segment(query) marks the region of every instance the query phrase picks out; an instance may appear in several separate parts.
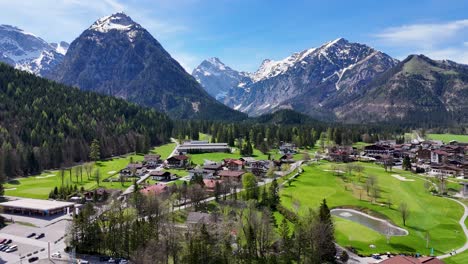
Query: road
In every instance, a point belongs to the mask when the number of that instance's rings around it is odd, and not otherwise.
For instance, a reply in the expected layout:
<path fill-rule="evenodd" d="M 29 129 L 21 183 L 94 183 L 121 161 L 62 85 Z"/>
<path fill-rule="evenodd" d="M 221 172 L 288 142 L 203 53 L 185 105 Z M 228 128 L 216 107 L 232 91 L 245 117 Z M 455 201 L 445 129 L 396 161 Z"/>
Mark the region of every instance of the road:
<path fill-rule="evenodd" d="M 176 155 L 177 150 L 179 146 L 179 142 L 177 140 L 173 138 L 171 138 L 171 141 L 174 143 L 176 143 L 176 145 L 171 153 L 167 158 L 171 157 Z"/>

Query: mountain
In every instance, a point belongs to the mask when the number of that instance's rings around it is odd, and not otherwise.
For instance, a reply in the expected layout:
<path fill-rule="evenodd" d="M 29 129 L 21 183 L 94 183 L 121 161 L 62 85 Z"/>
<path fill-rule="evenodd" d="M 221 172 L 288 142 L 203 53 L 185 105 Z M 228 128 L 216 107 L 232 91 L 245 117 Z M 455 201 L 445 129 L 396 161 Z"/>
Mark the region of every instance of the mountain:
<path fill-rule="evenodd" d="M 174 118 L 229 119 L 244 119 L 245 115 L 229 108 L 218 102 L 207 93 L 194 78 L 187 73 L 170 55 L 150 33 L 124 13 L 117 13 L 98 20 L 72 42 L 59 68 L 48 77 L 65 84 L 78 87 L 83 90 L 89 90 L 118 97 L 168 113 Z"/>
<path fill-rule="evenodd" d="M 345 105 L 342 105 L 335 109 L 337 116 L 341 119 L 353 122 L 359 122 L 365 120 L 369 122 L 390 121 L 408 122 L 443 123 L 451 122 L 460 123 L 468 123 L 468 65 L 458 64 L 451 61 L 435 61 L 423 55 L 411 55 L 393 68 L 370 82 L 367 87 L 357 94 Z"/>
<path fill-rule="evenodd" d="M 68 87 L 23 71 L 19 71 L 8 65 L 0 62 L 0 142 L 0 176 L 5 175 L 9 176 L 35 174 L 45 169 L 57 168 L 71 165 L 76 162 L 89 160 L 89 145 L 95 139 L 99 140 L 101 157 L 104 158 L 135 151 L 144 152 L 151 146 L 163 143 L 168 141 L 172 130 L 172 122 L 165 114 L 159 113 L 152 109 L 138 106 L 124 100 Z"/>
<path fill-rule="evenodd" d="M 0 25 L 0 61 L 4 62 L 18 69 L 30 72 L 40 76 L 48 75 L 63 59 L 68 47 L 68 43 L 64 42 L 58 43 L 49 43 L 31 33 L 26 32 L 16 27 L 8 25 Z"/>
<path fill-rule="evenodd" d="M 291 55 L 280 61 L 264 60 L 257 72 L 243 75 L 250 77 L 250 81 L 243 81 L 231 86 L 223 102 L 227 105 L 250 115 L 255 116 L 281 109 L 293 109 L 312 116 L 329 119 L 334 117 L 333 109 L 340 105 L 344 98 L 358 92 L 376 76 L 395 66 L 398 61 L 383 53 L 363 44 L 349 42 L 342 37 L 316 48 L 308 49 Z M 218 79 L 226 78 L 215 74 L 211 71 L 206 71 L 204 75 L 214 76 Z M 211 86 L 200 78 L 201 84 L 205 87 Z"/>
<path fill-rule="evenodd" d="M 248 73 L 243 72 L 239 72 L 227 66 L 217 58 L 214 57 L 204 61 L 197 67 L 193 70 L 192 74 L 196 79 L 210 95 L 214 97 L 218 100 L 222 102 L 230 90 L 234 87 L 241 87 L 247 84 L 251 83 L 251 79 Z"/>

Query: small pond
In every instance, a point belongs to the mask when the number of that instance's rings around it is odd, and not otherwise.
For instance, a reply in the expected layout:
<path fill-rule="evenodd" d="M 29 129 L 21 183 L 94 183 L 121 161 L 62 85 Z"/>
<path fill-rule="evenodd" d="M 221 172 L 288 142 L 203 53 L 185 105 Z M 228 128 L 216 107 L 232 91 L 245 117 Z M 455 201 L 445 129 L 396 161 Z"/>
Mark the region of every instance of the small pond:
<path fill-rule="evenodd" d="M 408 231 L 389 223 L 386 221 L 369 215 L 355 210 L 349 209 L 331 209 L 331 215 L 350 220 L 351 221 L 356 222 L 374 230 L 384 235 L 397 236 L 403 236 L 408 235 Z"/>

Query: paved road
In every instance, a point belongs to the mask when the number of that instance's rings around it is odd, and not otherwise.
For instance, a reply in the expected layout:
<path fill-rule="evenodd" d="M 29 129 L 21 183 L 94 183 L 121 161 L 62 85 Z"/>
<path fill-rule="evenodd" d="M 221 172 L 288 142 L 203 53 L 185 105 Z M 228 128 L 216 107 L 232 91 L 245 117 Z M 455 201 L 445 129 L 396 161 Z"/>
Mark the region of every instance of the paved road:
<path fill-rule="evenodd" d="M 466 238 L 468 239 L 468 234 L 468 230 L 465 224 L 465 222 L 468 216 L 468 207 L 464 204 L 456 199 L 448 198 L 449 199 L 454 201 L 458 203 L 463 206 L 464 210 L 464 213 L 462 217 L 459 222 L 460 226 L 461 225 L 464 232 Z M 468 240 L 467 240 L 464 245 L 460 248 L 455 250 L 457 253 L 458 254 L 468 250 Z M 440 256 L 439 256 L 436 258 L 442 259 L 447 258 L 453 256 L 450 254 L 445 254 Z"/>
<path fill-rule="evenodd" d="M 179 144 L 177 140 L 173 138 L 171 138 L 171 141 L 174 143 L 176 143 L 176 145 L 171 153 L 167 158 L 174 156 L 175 156 L 176 153 L 179 146 Z"/>

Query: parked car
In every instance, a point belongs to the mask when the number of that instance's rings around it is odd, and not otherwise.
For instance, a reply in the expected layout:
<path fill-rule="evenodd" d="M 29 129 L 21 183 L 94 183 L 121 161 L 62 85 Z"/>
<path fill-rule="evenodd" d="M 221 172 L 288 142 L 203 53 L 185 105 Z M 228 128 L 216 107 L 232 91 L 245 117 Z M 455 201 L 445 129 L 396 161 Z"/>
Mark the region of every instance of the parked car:
<path fill-rule="evenodd" d="M 51 257 L 56 258 L 61 258 L 61 253 L 60 252 L 56 252 L 52 254 Z"/>
<path fill-rule="evenodd" d="M 13 252 L 17 250 L 17 245 L 12 245 L 14 246 L 10 246 L 5 252 L 10 253 L 8 252 Z"/>
<path fill-rule="evenodd" d="M 27 238 L 35 237 L 36 235 L 36 233 L 32 233 L 28 235 Z"/>
<path fill-rule="evenodd" d="M 36 256 L 29 258 L 28 261 L 29 263 L 37 261 L 39 258 Z"/>
<path fill-rule="evenodd" d="M 44 235 L 46 234 L 42 233 L 37 235 L 36 235 L 35 239 L 40 239 L 46 236 Z"/>
<path fill-rule="evenodd" d="M 372 258 L 377 259 L 375 260 L 380 260 L 381 258 L 379 254 L 372 254 Z"/>
<path fill-rule="evenodd" d="M 101 261 L 99 262 L 105 262 L 109 261 L 110 257 L 106 256 L 100 256 L 99 260 Z"/>
<path fill-rule="evenodd" d="M 108 261 L 108 263 L 116 263 L 116 260 L 112 258 L 111 257 Z"/>
<path fill-rule="evenodd" d="M 0 239 L 0 244 L 2 244 L 8 240 L 6 239 Z"/>
<path fill-rule="evenodd" d="M 78 259 L 78 263 L 81 264 L 89 264 L 89 261 L 80 259 L 79 261 Z"/>
<path fill-rule="evenodd" d="M 13 240 L 9 239 L 4 243 L 7 244 L 11 244 L 13 242 L 11 241 Z"/>
<path fill-rule="evenodd" d="M 10 246 L 6 245 L 1 245 L 0 247 L 0 251 L 4 251 Z"/>

